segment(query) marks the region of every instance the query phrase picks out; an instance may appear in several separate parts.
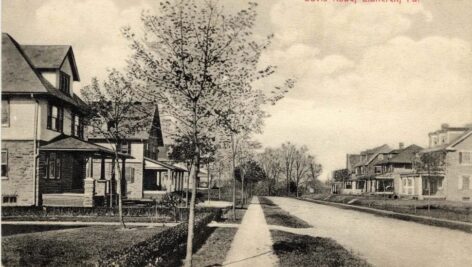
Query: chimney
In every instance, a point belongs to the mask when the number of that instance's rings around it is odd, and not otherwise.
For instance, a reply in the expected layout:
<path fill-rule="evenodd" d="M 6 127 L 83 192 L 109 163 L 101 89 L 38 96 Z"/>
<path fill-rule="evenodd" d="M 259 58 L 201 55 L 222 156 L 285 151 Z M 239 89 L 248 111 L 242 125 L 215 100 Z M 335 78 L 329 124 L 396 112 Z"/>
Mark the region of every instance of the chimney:
<path fill-rule="evenodd" d="M 404 149 L 404 144 L 405 143 L 401 142 L 399 144 L 399 149 Z"/>
<path fill-rule="evenodd" d="M 441 125 L 441 129 L 448 129 L 449 128 L 449 124 L 445 123 L 444 123 L 442 124 Z"/>

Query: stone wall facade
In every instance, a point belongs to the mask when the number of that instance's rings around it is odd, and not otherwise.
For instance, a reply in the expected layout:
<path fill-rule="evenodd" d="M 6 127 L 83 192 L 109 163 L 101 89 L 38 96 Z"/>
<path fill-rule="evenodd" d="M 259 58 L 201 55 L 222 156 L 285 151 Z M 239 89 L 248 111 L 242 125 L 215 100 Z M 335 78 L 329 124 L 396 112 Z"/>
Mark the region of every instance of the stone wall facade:
<path fill-rule="evenodd" d="M 1 183 L 2 201 L 2 205 L 7 205 L 30 206 L 34 205 L 35 194 L 34 181 L 33 175 L 34 175 L 34 141 L 18 141 L 2 140 L 2 151 L 7 151 L 8 159 L 8 173 L 7 177 L 2 177 Z M 5 198 L 13 199 L 13 197 L 16 197 L 16 203 L 4 203 Z"/>

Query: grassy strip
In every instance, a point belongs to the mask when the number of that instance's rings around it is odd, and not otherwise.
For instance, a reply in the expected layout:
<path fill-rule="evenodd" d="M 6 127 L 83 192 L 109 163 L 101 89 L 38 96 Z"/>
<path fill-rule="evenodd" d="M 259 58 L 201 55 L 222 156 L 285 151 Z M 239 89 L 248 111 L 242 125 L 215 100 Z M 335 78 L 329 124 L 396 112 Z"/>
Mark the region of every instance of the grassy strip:
<path fill-rule="evenodd" d="M 1 227 L 1 233 L 2 237 L 10 236 L 11 235 L 22 234 L 40 232 L 57 230 L 70 229 L 83 227 L 85 226 L 74 226 L 52 225 L 16 225 L 2 224 Z"/>
<path fill-rule="evenodd" d="M 141 227 L 131 229 L 121 230 L 119 226 L 93 226 L 65 230 L 41 232 L 8 236 L 2 238 L 2 266 L 9 266 L 94 266 L 102 255 L 106 255 L 111 253 L 115 253 L 134 244 L 145 240 L 168 228 L 160 227 L 153 228 Z"/>
<path fill-rule="evenodd" d="M 229 250 L 234 237 L 237 231 L 237 228 L 217 228 L 207 240 L 203 246 L 194 254 L 193 258 L 193 262 L 194 266 L 222 266 L 222 265 Z"/>
<path fill-rule="evenodd" d="M 391 213 L 394 211 L 378 209 L 372 207 L 372 209 L 364 209 L 367 207 L 361 206 L 351 205 L 347 205 L 343 203 L 332 202 L 330 201 L 322 200 L 306 199 L 302 198 L 299 200 L 302 200 L 324 205 L 328 205 L 344 209 L 348 209 L 355 210 L 368 213 L 385 217 L 393 218 L 402 220 L 406 221 L 410 221 L 432 226 L 443 227 L 451 229 L 463 231 L 468 233 L 472 233 L 472 228 L 471 226 L 459 221 L 439 221 L 443 218 L 423 217 L 416 217 L 419 216 L 424 216 L 404 213 Z"/>
<path fill-rule="evenodd" d="M 258 197 L 265 216 L 267 224 L 272 225 L 277 225 L 295 228 L 307 228 L 312 227 L 311 225 L 297 217 L 291 215 L 287 212 L 283 210 L 275 204 L 270 200 L 264 197 Z"/>
<path fill-rule="evenodd" d="M 333 240 L 328 238 L 315 237 L 304 235 L 300 235 L 279 231 L 270 231 L 274 242 L 273 247 L 275 253 L 279 259 L 280 266 L 315 267 L 319 266 L 328 267 L 350 266 L 359 267 L 371 266 L 368 262 L 350 252 Z"/>
<path fill-rule="evenodd" d="M 338 203 L 348 203 L 353 205 L 381 209 L 401 213 L 445 219 L 468 222 L 472 222 L 472 203 L 458 202 L 443 200 L 423 200 L 401 199 L 390 199 L 382 196 L 342 195 L 316 194 L 318 195 L 309 195 L 303 196 L 311 199 L 328 201 Z"/>
<path fill-rule="evenodd" d="M 37 216 L 10 216 L 8 217 L 2 217 L 3 222 L 4 221 L 46 221 L 55 222 L 59 221 L 74 222 L 120 222 L 119 217 L 105 216 L 74 216 L 76 217 L 68 216 L 41 217 Z M 138 222 L 161 223 L 176 222 L 176 220 L 168 217 L 124 217 L 125 222 Z"/>

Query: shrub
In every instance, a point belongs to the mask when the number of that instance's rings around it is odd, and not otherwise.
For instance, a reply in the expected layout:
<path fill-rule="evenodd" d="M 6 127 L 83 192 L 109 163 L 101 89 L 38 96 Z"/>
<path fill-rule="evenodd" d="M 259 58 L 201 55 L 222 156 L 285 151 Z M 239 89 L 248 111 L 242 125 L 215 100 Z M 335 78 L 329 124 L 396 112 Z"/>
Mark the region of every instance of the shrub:
<path fill-rule="evenodd" d="M 181 261 L 185 256 L 186 249 L 187 231 L 188 223 L 182 223 L 176 226 L 159 233 L 149 239 L 129 247 L 118 253 L 105 256 L 99 261 L 99 266 L 179 266 Z M 212 212 L 203 214 L 196 219 L 195 226 L 194 247 L 197 248 L 205 241 L 212 232 L 212 228 L 208 227 L 207 224 L 214 220 L 218 219 L 221 215 L 221 210 L 215 210 Z"/>

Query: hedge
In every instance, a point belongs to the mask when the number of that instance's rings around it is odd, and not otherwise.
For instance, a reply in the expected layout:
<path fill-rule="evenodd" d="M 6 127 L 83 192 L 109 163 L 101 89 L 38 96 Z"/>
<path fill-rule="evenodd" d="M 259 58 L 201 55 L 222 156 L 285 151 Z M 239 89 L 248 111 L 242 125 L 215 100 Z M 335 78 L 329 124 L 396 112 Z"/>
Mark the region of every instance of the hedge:
<path fill-rule="evenodd" d="M 99 266 L 162 266 L 166 267 L 175 266 L 180 266 L 181 260 L 185 257 L 186 249 L 187 233 L 188 223 L 182 223 L 155 235 L 149 239 L 136 244 L 119 252 L 104 256 L 99 262 Z M 194 247 L 198 247 L 205 242 L 213 230 L 206 225 L 212 221 L 219 219 L 221 215 L 221 210 L 213 210 L 213 212 L 203 214 L 196 219 L 194 230 Z"/>

